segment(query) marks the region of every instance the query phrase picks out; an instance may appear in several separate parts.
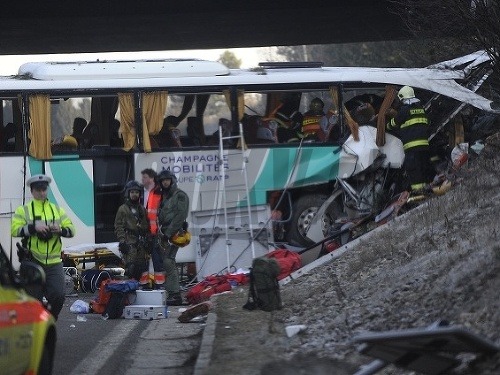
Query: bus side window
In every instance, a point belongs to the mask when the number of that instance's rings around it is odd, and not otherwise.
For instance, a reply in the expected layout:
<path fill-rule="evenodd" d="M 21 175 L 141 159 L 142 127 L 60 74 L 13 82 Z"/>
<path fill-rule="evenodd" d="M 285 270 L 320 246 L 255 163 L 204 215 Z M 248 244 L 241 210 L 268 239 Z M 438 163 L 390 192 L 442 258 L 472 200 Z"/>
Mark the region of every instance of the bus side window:
<path fill-rule="evenodd" d="M 152 138 L 156 141 L 158 148 L 167 147 L 182 147 L 180 136 L 180 130 L 172 125 L 171 125 L 168 117 L 164 119 L 163 126 L 159 133 Z"/>
<path fill-rule="evenodd" d="M 89 149 L 96 144 L 98 139 L 99 133 L 99 129 L 96 123 L 95 123 L 91 121 L 87 125 L 83 130 L 81 135 L 82 145 L 79 147 L 82 149 Z"/>
<path fill-rule="evenodd" d="M 244 137 L 246 144 L 255 144 L 259 143 L 257 139 L 257 133 L 259 124 L 261 120 L 261 116 L 255 115 L 249 115 L 245 114 L 241 121 L 243 129 Z"/>
<path fill-rule="evenodd" d="M 15 125 L 11 122 L 9 122 L 5 127 L 1 126 L 0 127 L 0 151 L 8 152 L 12 152 L 15 151 L 15 140 L 16 132 Z"/>
<path fill-rule="evenodd" d="M 213 146 L 219 145 L 220 129 L 222 129 L 222 137 L 227 137 L 234 136 L 233 129 L 233 125 L 230 119 L 224 118 L 220 118 L 218 124 L 219 129 L 211 135 L 208 139 L 206 144 Z M 224 147 L 232 147 L 237 145 L 238 139 L 234 138 L 231 138 L 223 140 Z"/>
<path fill-rule="evenodd" d="M 187 117 L 187 132 L 188 136 L 191 140 L 194 146 L 201 146 L 205 145 L 206 141 L 202 119 L 198 117 Z"/>

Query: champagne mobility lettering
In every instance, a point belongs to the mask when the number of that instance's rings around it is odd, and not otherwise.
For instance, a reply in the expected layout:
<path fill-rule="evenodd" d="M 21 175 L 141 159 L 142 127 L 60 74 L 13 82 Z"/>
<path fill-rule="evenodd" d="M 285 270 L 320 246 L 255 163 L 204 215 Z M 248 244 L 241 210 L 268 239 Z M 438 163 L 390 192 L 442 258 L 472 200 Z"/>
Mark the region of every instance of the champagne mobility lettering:
<path fill-rule="evenodd" d="M 162 169 L 170 169 L 178 178 L 178 183 L 195 183 L 216 182 L 222 180 L 222 175 L 220 175 L 221 166 L 219 156 L 216 154 L 199 154 L 191 155 L 170 155 L 162 156 L 160 160 L 163 167 Z M 227 156 L 224 154 L 222 166 L 228 170 Z M 225 179 L 229 179 L 229 176 L 225 175 Z"/>

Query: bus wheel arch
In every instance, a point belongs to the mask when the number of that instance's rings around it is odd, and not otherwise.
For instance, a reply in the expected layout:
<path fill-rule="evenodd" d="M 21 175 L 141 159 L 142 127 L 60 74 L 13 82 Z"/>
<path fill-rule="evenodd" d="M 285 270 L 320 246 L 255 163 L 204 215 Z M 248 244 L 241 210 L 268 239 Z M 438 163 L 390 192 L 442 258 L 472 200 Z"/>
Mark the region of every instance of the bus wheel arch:
<path fill-rule="evenodd" d="M 309 246 L 314 243 L 306 237 L 306 233 L 310 225 L 313 218 L 323 203 L 328 199 L 329 195 L 325 193 L 317 193 L 315 194 L 309 193 L 305 195 L 299 196 L 294 200 L 289 224 L 287 229 L 286 238 L 287 242 L 296 246 Z M 339 216 L 341 212 L 340 204 L 335 200 L 330 206 L 328 210 L 322 218 L 322 229 L 325 234 L 327 230 Z"/>

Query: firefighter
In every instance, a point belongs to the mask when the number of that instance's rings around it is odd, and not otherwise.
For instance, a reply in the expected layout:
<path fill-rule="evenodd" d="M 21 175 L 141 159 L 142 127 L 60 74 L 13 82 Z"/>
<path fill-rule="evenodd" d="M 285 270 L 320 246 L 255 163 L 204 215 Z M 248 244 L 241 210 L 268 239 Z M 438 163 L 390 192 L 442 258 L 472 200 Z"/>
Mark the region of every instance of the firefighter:
<path fill-rule="evenodd" d="M 301 137 L 305 140 L 322 140 L 321 133 L 323 128 L 326 130 L 328 121 L 323 110 L 325 103 L 319 98 L 314 98 L 309 105 L 309 110 L 305 113 L 302 119 Z"/>
<path fill-rule="evenodd" d="M 430 162 L 430 149 L 428 140 L 429 134 L 429 121 L 424 109 L 419 99 L 415 97 L 413 88 L 409 86 L 404 86 L 398 92 L 397 97 L 399 102 L 397 110 L 391 108 L 388 112 L 388 116 L 392 117 L 386 125 L 386 129 L 390 132 L 393 133 L 402 141 L 405 154 L 405 158 L 403 167 L 408 179 L 409 189 L 413 192 L 427 192 L 431 189 L 429 183 L 432 179 L 432 168 Z"/>
<path fill-rule="evenodd" d="M 162 255 L 163 263 L 166 275 L 165 289 L 168 291 L 167 301 L 167 305 L 180 305 L 183 303 L 180 290 L 179 272 L 175 260 L 179 247 L 174 240 L 174 236 L 185 227 L 189 209 L 189 199 L 186 193 L 177 187 L 177 177 L 169 170 L 162 170 L 158 175 L 158 181 L 162 190 L 162 199 L 158 213 L 158 240 Z"/>
<path fill-rule="evenodd" d="M 119 250 L 122 255 L 125 265 L 125 275 L 131 278 L 138 280 L 141 287 L 146 287 L 149 282 L 148 278 L 141 277 L 147 272 L 148 256 L 145 247 L 145 238 L 149 231 L 149 225 L 145 208 L 141 204 L 140 199 L 143 188 L 137 181 L 129 181 L 125 186 L 125 201 L 118 209 L 116 214 L 114 223 L 115 233 L 119 243 Z"/>
<path fill-rule="evenodd" d="M 27 184 L 30 188 L 33 199 L 26 204 L 17 208 L 12 219 L 11 232 L 12 237 L 23 237 L 22 244 L 29 252 L 28 256 L 45 270 L 46 282 L 45 290 L 37 291 L 34 296 L 42 302 L 44 295 L 48 303 L 48 308 L 56 320 L 62 308 L 65 298 L 65 282 L 63 265 L 61 257 L 62 242 L 61 237 L 69 238 L 75 236 L 75 229 L 73 223 L 62 208 L 47 199 L 48 187 L 51 182 L 51 178 L 42 174 L 32 176 L 27 180 Z"/>

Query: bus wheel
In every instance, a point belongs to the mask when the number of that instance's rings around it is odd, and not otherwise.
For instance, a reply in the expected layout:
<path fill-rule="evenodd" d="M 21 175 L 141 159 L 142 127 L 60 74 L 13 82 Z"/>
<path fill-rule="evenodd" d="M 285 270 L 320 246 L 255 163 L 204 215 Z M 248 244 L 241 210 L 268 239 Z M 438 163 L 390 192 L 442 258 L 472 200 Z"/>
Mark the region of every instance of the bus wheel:
<path fill-rule="evenodd" d="M 306 237 L 306 233 L 311 223 L 312 219 L 316 214 L 318 210 L 328 197 L 327 195 L 321 194 L 317 194 L 315 195 L 307 195 L 299 197 L 294 203 L 292 209 L 292 215 L 286 237 L 288 243 L 292 245 L 306 247 L 315 243 Z M 325 234 L 327 230 L 335 220 L 338 213 L 336 211 L 336 205 L 334 202 L 334 208 L 329 210 L 322 218 L 322 229 Z"/>

